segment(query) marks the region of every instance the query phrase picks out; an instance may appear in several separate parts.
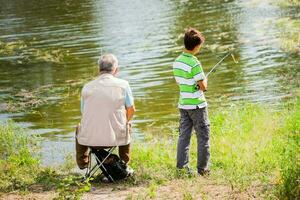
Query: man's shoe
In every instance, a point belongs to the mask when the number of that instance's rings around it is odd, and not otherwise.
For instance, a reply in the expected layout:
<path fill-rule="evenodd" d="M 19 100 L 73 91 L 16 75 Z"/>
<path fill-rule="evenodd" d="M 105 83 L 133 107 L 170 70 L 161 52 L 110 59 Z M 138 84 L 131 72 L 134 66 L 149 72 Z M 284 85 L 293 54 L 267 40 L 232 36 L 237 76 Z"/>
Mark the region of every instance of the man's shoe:
<path fill-rule="evenodd" d="M 130 167 L 128 166 L 126 167 L 127 177 L 134 175 L 132 174 L 134 174 L 134 170 Z"/>
<path fill-rule="evenodd" d="M 103 174 L 102 173 L 99 177 L 100 181 L 103 183 L 110 183 L 109 179 Z"/>

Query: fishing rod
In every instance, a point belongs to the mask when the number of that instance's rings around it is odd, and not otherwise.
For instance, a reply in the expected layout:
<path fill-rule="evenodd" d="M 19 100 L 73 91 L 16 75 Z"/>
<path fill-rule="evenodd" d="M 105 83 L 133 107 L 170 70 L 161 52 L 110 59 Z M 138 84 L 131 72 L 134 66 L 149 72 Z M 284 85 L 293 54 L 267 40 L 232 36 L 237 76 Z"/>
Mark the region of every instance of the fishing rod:
<path fill-rule="evenodd" d="M 235 63 L 238 63 L 235 58 L 233 54 L 233 51 L 228 52 L 218 63 L 216 63 L 206 75 L 206 79 L 212 72 L 216 71 L 215 70 L 223 61 L 224 60 L 225 60 L 230 54 L 232 58 Z"/>

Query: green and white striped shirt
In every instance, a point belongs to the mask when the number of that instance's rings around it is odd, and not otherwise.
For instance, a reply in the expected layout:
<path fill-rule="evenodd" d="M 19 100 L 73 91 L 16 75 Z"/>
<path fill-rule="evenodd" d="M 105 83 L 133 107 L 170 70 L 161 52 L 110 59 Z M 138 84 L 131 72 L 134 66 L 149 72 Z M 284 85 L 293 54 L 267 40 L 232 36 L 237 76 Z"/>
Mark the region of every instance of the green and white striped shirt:
<path fill-rule="evenodd" d="M 202 68 L 200 63 L 196 57 L 191 54 L 183 52 L 175 61 L 173 64 L 173 73 L 176 81 L 179 86 L 180 94 L 179 102 L 178 104 L 178 108 L 183 109 L 196 109 L 197 107 L 202 108 L 207 106 L 207 104 L 203 91 L 197 89 L 197 81 L 205 79 L 205 75 Z"/>

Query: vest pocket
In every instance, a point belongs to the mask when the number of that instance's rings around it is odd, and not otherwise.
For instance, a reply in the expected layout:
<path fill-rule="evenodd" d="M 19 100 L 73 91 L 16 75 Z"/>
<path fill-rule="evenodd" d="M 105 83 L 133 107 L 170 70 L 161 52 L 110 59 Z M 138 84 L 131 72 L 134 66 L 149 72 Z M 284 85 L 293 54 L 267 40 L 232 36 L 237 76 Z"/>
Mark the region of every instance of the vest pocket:
<path fill-rule="evenodd" d="M 126 140 L 127 136 L 127 131 L 126 114 L 125 110 L 116 110 L 112 115 L 111 119 L 110 119 L 112 127 L 113 131 L 114 130 L 117 141 L 118 142 L 122 142 Z"/>

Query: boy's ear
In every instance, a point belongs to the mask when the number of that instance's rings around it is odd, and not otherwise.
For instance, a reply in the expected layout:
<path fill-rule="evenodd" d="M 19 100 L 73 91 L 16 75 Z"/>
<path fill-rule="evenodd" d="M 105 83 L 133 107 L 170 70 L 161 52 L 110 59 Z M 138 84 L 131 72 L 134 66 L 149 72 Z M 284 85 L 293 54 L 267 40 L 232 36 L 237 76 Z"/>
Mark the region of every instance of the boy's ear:
<path fill-rule="evenodd" d="M 202 49 L 201 48 L 201 44 L 200 44 L 196 46 L 195 46 L 193 50 L 194 51 Z"/>

